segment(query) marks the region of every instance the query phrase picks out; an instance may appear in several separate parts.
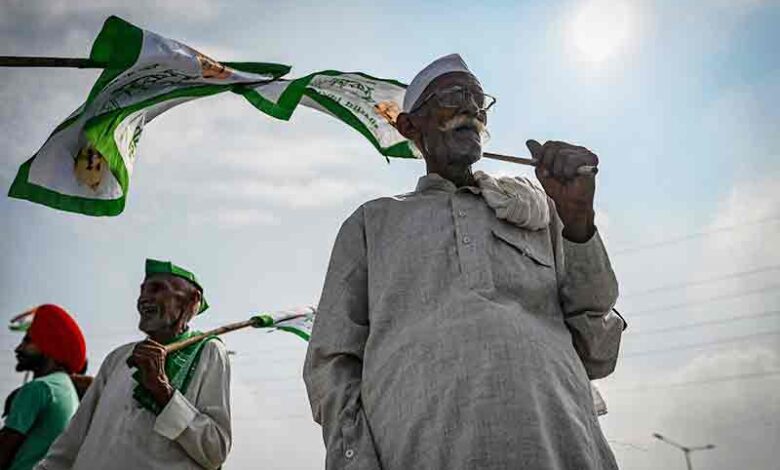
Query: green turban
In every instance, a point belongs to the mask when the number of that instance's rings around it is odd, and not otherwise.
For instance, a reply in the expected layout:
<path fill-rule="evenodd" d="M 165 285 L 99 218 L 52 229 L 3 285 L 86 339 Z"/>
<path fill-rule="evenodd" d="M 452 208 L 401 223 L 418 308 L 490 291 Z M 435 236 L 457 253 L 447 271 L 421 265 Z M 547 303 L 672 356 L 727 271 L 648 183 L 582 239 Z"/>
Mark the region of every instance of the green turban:
<path fill-rule="evenodd" d="M 162 261 L 151 259 L 146 259 L 145 270 L 146 277 L 155 274 L 169 274 L 186 280 L 192 283 L 201 292 L 201 299 L 200 308 L 198 314 L 204 312 L 209 306 L 204 295 L 202 286 L 201 285 L 193 273 L 168 261 Z"/>

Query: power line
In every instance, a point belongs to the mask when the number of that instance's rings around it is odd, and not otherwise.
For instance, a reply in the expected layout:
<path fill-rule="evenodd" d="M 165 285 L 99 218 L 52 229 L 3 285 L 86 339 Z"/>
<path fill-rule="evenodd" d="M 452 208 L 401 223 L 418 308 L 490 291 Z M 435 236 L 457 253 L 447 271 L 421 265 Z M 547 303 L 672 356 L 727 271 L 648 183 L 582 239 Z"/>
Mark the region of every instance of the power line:
<path fill-rule="evenodd" d="M 625 254 L 637 252 L 677 243 L 704 236 L 707 236 L 729 231 L 738 230 L 747 227 L 768 223 L 780 219 L 780 215 L 774 215 L 768 217 L 751 221 L 743 222 L 737 225 L 721 227 L 716 228 L 711 230 L 703 231 L 655 242 L 626 247 L 622 249 L 612 250 L 612 255 L 621 254 Z"/>
<path fill-rule="evenodd" d="M 616 440 L 612 439 L 607 439 L 610 444 L 627 448 L 644 452 L 648 452 L 648 448 L 632 443 L 632 442 Z"/>
<path fill-rule="evenodd" d="M 750 319 L 764 318 L 774 316 L 780 314 L 780 310 L 773 310 L 754 314 L 734 316 L 718 319 L 684 324 L 668 327 L 655 329 L 635 331 L 631 331 L 631 336 L 646 335 L 651 335 L 655 334 L 701 327 L 704 326 L 729 323 L 737 321 L 742 321 Z"/>
<path fill-rule="evenodd" d="M 759 293 L 771 291 L 780 288 L 780 284 L 773 284 L 759 288 L 736 293 L 732 293 L 715 296 L 709 298 L 696 301 L 661 306 L 646 310 L 635 311 L 630 316 L 630 318 L 635 318 L 652 313 L 678 309 L 696 305 L 706 304 L 726 299 L 743 297 Z"/>
<path fill-rule="evenodd" d="M 674 290 L 693 286 L 704 285 L 710 283 L 729 279 L 733 279 L 775 270 L 780 269 L 780 265 L 773 265 L 740 272 L 730 273 L 715 277 L 682 283 L 668 284 L 641 291 L 631 292 L 621 295 L 621 297 L 634 297 L 646 295 L 652 293 L 663 291 Z"/>
<path fill-rule="evenodd" d="M 734 375 L 708 378 L 695 380 L 684 381 L 665 383 L 660 383 L 645 385 L 638 385 L 630 387 L 605 388 L 605 393 L 620 392 L 643 392 L 651 390 L 678 388 L 683 388 L 693 386 L 742 380 L 748 380 L 775 377 L 780 377 L 780 370 L 772 370 L 762 372 L 738 374 Z"/>
<path fill-rule="evenodd" d="M 634 352 L 620 355 L 621 358 L 637 357 L 667 353 L 682 350 L 693 349 L 717 345 L 734 343 L 756 338 L 770 336 L 776 336 L 780 335 L 780 330 L 768 332 L 731 337 L 705 342 L 675 346 L 671 347 Z"/>

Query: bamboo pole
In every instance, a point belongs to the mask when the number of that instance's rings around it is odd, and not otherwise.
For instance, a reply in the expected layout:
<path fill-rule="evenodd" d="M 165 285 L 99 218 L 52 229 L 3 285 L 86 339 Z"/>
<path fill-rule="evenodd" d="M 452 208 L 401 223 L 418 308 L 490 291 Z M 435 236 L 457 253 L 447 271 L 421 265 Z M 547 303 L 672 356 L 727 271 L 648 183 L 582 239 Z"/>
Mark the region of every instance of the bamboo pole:
<path fill-rule="evenodd" d="M 530 166 L 537 166 L 537 160 L 525 157 L 517 157 L 487 152 L 483 152 L 483 158 Z M 591 176 L 597 174 L 598 170 L 597 166 L 586 165 L 578 167 L 577 171 L 578 175 Z"/>
<path fill-rule="evenodd" d="M 275 321 L 269 316 L 265 315 L 260 315 L 253 317 L 248 320 L 233 323 L 222 326 L 200 334 L 178 342 L 170 344 L 165 346 L 166 353 L 171 353 L 187 347 L 200 341 L 210 336 L 219 336 L 234 331 L 250 327 L 260 328 L 267 327 L 271 327 L 281 322 L 307 316 L 305 314 L 296 314 L 280 318 Z"/>
<path fill-rule="evenodd" d="M 4 56 L 0 56 L 0 67 L 45 67 L 68 68 L 104 68 L 105 65 L 87 58 L 71 58 L 49 57 Z"/>

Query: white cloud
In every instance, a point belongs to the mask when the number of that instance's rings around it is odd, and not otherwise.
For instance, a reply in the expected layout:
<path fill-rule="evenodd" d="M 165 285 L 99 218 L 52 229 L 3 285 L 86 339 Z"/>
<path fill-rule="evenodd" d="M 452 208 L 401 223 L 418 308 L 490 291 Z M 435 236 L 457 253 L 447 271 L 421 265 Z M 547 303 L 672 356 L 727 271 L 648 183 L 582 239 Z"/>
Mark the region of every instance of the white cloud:
<path fill-rule="evenodd" d="M 258 209 L 221 208 L 211 212 L 190 212 L 187 217 L 189 223 L 196 226 L 209 225 L 214 225 L 228 229 L 237 229 L 254 226 L 270 226 L 280 224 L 280 219 L 270 212 Z"/>
<path fill-rule="evenodd" d="M 65 0 L 7 0 L 6 5 L 14 15 L 29 15 L 47 23 L 54 24 L 72 18 L 90 16 L 127 15 L 138 12 L 142 12 L 149 17 L 164 17 L 186 21 L 196 21 L 200 22 L 213 19 L 217 16 L 219 9 L 219 2 L 208 0 L 169 0 L 162 2 L 151 0 L 137 0 L 131 3 L 121 0 L 81 0 L 77 2 Z"/>
<path fill-rule="evenodd" d="M 383 159 L 364 138 L 336 119 L 305 109 L 299 109 L 290 122 L 277 120 L 255 109 L 239 95 L 226 93 L 181 105 L 158 118 L 145 129 L 139 154 L 145 165 L 163 166 L 195 159 L 196 165 L 232 170 L 245 174 L 248 170 L 255 174 L 276 177 L 315 176 L 325 169 L 336 169 L 351 165 L 355 160 L 361 158 L 372 159 L 380 163 Z"/>
<path fill-rule="evenodd" d="M 609 415 L 602 419 L 602 424 L 609 439 L 623 444 L 612 447 L 623 468 L 640 469 L 663 468 L 676 468 L 682 461 L 682 453 L 652 438 L 652 433 L 658 432 L 684 445 L 694 446 L 711 443 L 717 446 L 715 450 L 696 455 L 697 466 L 717 470 L 736 468 L 770 468 L 780 456 L 780 450 L 774 445 L 780 432 L 774 417 L 780 415 L 780 399 L 775 398 L 780 376 L 770 374 L 780 371 L 780 356 L 775 345 L 746 344 L 726 350 L 701 352 L 679 367 L 668 365 L 643 374 L 636 369 L 622 376 L 634 376 L 631 383 L 647 385 L 618 388 L 611 379 L 600 385 L 609 406 Z M 728 380 L 709 382 L 714 378 L 724 378 Z M 622 363 L 623 368 L 636 366 Z"/>
<path fill-rule="evenodd" d="M 238 198 L 242 200 L 255 200 L 291 208 L 311 208 L 337 205 L 347 200 L 362 195 L 376 193 L 380 189 L 367 182 L 358 182 L 341 179 L 321 177 L 322 178 L 290 178 L 276 181 L 272 180 L 259 181 L 249 180 L 230 182 L 220 182 L 209 185 L 207 192 L 215 197 L 219 197 L 229 199 Z"/>
<path fill-rule="evenodd" d="M 703 238 L 691 274 L 691 279 L 701 279 L 724 273 L 742 272 L 765 266 L 780 265 L 780 246 L 777 242 L 780 238 L 780 187 L 776 184 L 777 176 L 772 174 L 736 182 L 724 201 L 718 206 L 712 223 L 704 231 L 709 231 L 724 227 L 741 227 L 734 230 L 727 230 Z M 754 276 L 750 275 L 711 285 L 709 289 L 698 287 L 689 289 L 687 293 L 691 299 L 731 292 L 737 293 L 755 289 L 772 284 L 774 280 L 766 275 Z M 777 297 L 770 294 L 738 298 L 736 309 L 743 311 L 756 311 L 776 307 Z M 712 310 L 700 312 L 699 318 L 711 317 Z M 764 221 L 757 224 L 749 222 Z"/>
<path fill-rule="evenodd" d="M 780 457 L 780 451 L 775 444 L 780 436 L 774 417 L 780 415 L 780 399 L 776 398 L 779 376 L 770 374 L 780 371 L 780 344 L 775 336 L 762 336 L 749 341 L 727 342 L 733 337 L 779 331 L 780 321 L 777 317 L 727 323 L 716 326 L 671 331 L 663 334 L 632 336 L 632 331 L 685 324 L 776 309 L 778 299 L 777 290 L 744 297 L 708 302 L 713 298 L 773 284 L 772 271 L 723 281 L 662 291 L 639 298 L 628 298 L 628 305 L 659 306 L 690 302 L 707 302 L 667 311 L 662 309 L 632 320 L 631 308 L 624 312 L 632 324 L 624 338 L 625 351 L 661 350 L 688 344 L 727 341 L 695 350 L 680 350 L 648 356 L 624 358 L 614 375 L 603 382 L 602 388 L 611 413 L 603 421 L 607 436 L 623 443 L 613 447 L 623 467 L 632 469 L 671 468 L 682 465 L 682 453 L 654 439 L 650 433 L 659 432 L 686 445 L 716 444 L 717 449 L 694 455 L 696 465 L 711 469 L 748 468 L 771 468 Z M 780 220 L 700 237 L 680 246 L 681 251 L 657 250 L 651 264 L 641 266 L 648 278 L 656 269 L 660 280 L 649 283 L 648 288 L 676 280 L 688 282 L 780 263 L 780 250 L 776 242 L 780 237 Z M 780 215 L 780 188 L 776 186 L 777 176 L 769 174 L 736 182 L 714 211 L 711 222 L 701 230 L 705 232 Z"/>
<path fill-rule="evenodd" d="M 718 448 L 696 457 L 702 466 L 714 469 L 743 468 L 771 468 L 780 456 L 780 452 L 775 445 L 780 434 L 775 417 L 780 416 L 780 402 L 777 398 L 778 377 L 769 376 L 739 379 L 708 385 L 700 389 L 692 389 L 690 394 L 666 410 L 659 424 L 663 429 L 667 429 L 690 445 L 715 444 Z M 767 373 L 780 371 L 780 359 L 776 348 L 749 345 L 714 354 L 700 355 L 677 374 L 680 379 L 693 381 L 719 377 Z"/>
<path fill-rule="evenodd" d="M 734 185 L 725 201 L 720 206 L 711 228 L 716 228 L 726 226 L 732 226 L 747 221 L 757 220 L 771 216 L 780 216 L 780 187 L 777 183 L 779 175 L 767 175 L 755 176 L 749 180 L 739 181 Z"/>

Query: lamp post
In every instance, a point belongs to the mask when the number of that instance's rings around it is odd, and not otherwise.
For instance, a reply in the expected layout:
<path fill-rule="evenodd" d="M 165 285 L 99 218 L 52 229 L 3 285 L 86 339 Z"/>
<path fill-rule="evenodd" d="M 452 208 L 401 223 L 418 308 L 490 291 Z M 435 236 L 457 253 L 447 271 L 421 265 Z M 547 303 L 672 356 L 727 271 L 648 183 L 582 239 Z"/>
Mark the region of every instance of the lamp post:
<path fill-rule="evenodd" d="M 683 452 L 685 457 L 688 470 L 693 470 L 690 454 L 695 451 L 706 450 L 710 450 L 715 448 L 716 445 L 710 444 L 703 446 L 689 447 L 681 445 L 669 439 L 658 433 L 653 433 L 653 437 L 662 441 L 677 448 Z"/>

